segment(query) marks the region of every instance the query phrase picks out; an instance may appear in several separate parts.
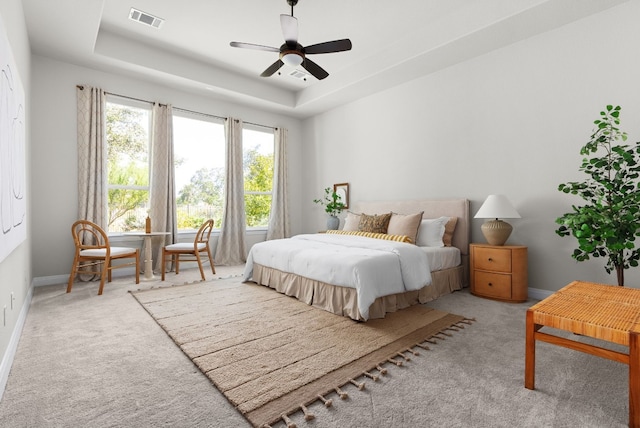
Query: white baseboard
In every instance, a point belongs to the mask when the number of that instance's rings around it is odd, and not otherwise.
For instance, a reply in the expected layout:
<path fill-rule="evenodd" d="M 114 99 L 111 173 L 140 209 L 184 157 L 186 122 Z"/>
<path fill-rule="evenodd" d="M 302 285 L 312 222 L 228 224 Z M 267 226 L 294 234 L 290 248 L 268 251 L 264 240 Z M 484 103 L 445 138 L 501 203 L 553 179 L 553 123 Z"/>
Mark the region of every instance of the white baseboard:
<path fill-rule="evenodd" d="M 33 278 L 33 283 L 34 287 L 50 285 L 65 284 L 69 278 L 69 274 L 65 275 L 60 275 L 41 277 L 37 277 Z"/>
<path fill-rule="evenodd" d="M 556 292 L 548 290 L 533 288 L 529 287 L 528 290 L 528 296 L 530 299 L 541 300 L 545 299 Z"/>
<path fill-rule="evenodd" d="M 37 277 L 33 278 L 32 283 L 35 287 L 51 285 L 57 285 L 64 284 L 66 285 L 69 279 L 69 273 L 64 275 L 57 275 L 41 277 Z M 115 278 L 127 276 L 132 276 L 135 274 L 135 270 L 132 268 L 124 268 L 120 269 L 112 270 L 112 278 Z"/>
<path fill-rule="evenodd" d="M 32 285 L 29 289 L 15 326 L 12 333 L 10 341 L 0 364 L 0 400 L 1 400 L 6 387 L 7 382 L 17 349 L 18 345 L 26 319 L 30 306 L 33 294 L 34 288 Z"/>

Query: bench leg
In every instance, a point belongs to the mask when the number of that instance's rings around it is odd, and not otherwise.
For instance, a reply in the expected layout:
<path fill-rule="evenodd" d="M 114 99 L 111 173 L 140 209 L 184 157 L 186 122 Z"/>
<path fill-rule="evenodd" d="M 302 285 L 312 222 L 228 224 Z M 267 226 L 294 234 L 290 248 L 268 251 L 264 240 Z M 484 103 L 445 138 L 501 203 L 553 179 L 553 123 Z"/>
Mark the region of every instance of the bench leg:
<path fill-rule="evenodd" d="M 629 427 L 640 428 L 640 335 L 632 331 L 629 336 Z"/>
<path fill-rule="evenodd" d="M 533 311 L 528 310 L 526 314 L 526 333 L 525 356 L 525 388 L 533 390 L 535 386 L 535 335 L 536 327 L 533 321 Z"/>

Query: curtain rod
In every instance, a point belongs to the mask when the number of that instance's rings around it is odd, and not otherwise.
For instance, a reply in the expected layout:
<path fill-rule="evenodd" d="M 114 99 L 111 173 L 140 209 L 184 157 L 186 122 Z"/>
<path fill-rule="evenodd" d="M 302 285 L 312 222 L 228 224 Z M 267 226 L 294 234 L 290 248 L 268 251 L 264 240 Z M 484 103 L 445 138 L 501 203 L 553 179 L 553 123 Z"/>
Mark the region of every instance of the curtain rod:
<path fill-rule="evenodd" d="M 224 120 L 228 118 L 215 115 L 191 110 L 178 107 L 173 107 L 173 109 L 194 114 L 206 116 Z M 114 93 L 105 91 L 105 94 L 119 97 L 132 100 L 146 103 L 151 104 L 155 104 L 155 102 L 147 100 L 124 95 Z M 279 128 L 275 127 L 261 124 L 250 122 L 242 122 L 254 126 L 277 130 Z M 77 89 L 84 90 L 84 85 L 76 85 Z M 159 103 L 157 104 L 163 105 L 167 105 Z"/>

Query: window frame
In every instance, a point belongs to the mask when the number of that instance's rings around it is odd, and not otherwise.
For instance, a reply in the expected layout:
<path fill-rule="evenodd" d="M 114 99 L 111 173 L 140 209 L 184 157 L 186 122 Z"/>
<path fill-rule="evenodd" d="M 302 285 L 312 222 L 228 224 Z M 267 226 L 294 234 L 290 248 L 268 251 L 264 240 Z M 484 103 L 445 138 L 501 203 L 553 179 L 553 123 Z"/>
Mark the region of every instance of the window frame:
<path fill-rule="evenodd" d="M 187 110 L 181 109 L 173 109 L 172 120 L 176 117 L 179 117 L 192 120 L 197 120 L 221 126 L 223 142 L 223 149 L 226 153 L 226 145 L 224 133 L 224 119 L 214 115 Z M 195 235 L 199 228 L 189 229 L 178 229 L 178 235 Z M 212 231 L 214 235 L 219 233 L 221 224 L 220 222 L 215 222 Z M 177 183 L 174 182 L 175 186 L 175 197 L 177 202 L 179 190 L 177 188 Z M 225 180 L 227 179 L 226 163 L 223 164 Z M 175 148 L 176 140 L 174 132 L 173 140 L 173 144 L 174 156 L 175 154 Z M 176 172 L 174 167 L 174 178 Z M 175 127 L 175 122 L 171 125 Z M 224 204 L 222 208 L 224 209 Z"/>
<path fill-rule="evenodd" d="M 271 191 L 248 191 L 243 187 L 243 199 L 246 201 L 246 195 L 270 195 L 273 202 L 274 190 L 273 182 L 275 179 L 275 137 L 274 128 L 269 127 L 262 125 L 256 125 L 244 122 L 243 125 L 243 156 L 244 158 L 245 142 L 245 137 L 244 132 L 245 130 L 249 131 L 258 132 L 271 135 L 272 139 L 273 170 L 271 171 L 272 175 L 272 184 Z M 265 226 L 261 226 L 249 227 L 246 223 L 246 215 L 245 218 L 245 231 L 268 231 L 268 224 Z M 272 215 L 269 208 L 269 217 Z M 245 215 L 246 213 L 246 202 L 245 203 Z M 244 170 L 244 163 L 243 168 Z"/>
<path fill-rule="evenodd" d="M 109 191 L 113 189 L 120 190 L 145 190 L 147 193 L 147 206 L 149 206 L 151 193 L 151 183 L 152 167 L 151 156 L 152 144 L 151 140 L 153 119 L 153 113 L 152 104 L 148 102 L 129 98 L 112 94 L 106 94 L 105 105 L 105 145 L 105 156 L 107 164 L 106 170 L 107 172 L 106 180 L 107 200 L 107 209 L 106 216 L 108 220 L 110 208 L 108 202 L 108 197 Z M 109 183 L 109 179 L 108 158 L 106 158 L 106 152 L 108 149 L 108 139 L 106 129 L 106 112 L 110 104 L 120 106 L 144 110 L 148 112 L 147 135 L 147 171 L 148 175 L 147 180 L 148 186 L 128 185 L 113 185 Z M 107 236 L 116 236 L 121 235 L 126 232 L 119 232 L 111 231 L 107 224 Z"/>

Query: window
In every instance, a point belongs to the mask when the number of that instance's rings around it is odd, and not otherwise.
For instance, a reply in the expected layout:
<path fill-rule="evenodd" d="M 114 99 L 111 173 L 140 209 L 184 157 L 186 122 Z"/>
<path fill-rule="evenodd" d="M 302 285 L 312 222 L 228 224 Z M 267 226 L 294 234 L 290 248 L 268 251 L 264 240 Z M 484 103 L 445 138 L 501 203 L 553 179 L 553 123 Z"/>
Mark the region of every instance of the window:
<path fill-rule="evenodd" d="M 225 137 L 223 120 L 209 116 L 173 110 L 174 159 L 178 232 L 189 232 L 198 229 L 206 219 L 213 218 L 216 228 L 221 227 L 224 206 L 225 172 Z M 150 191 L 150 148 L 151 108 L 149 104 L 118 98 L 117 102 L 107 101 L 106 122 L 107 132 L 108 216 L 108 231 L 112 233 L 144 230 L 145 220 L 148 214 Z M 268 225 L 272 196 L 274 164 L 274 136 L 272 131 L 266 132 L 260 127 L 245 124 L 243 131 L 243 155 L 244 193 L 247 228 L 265 229 Z"/>
<path fill-rule="evenodd" d="M 215 227 L 220 229 L 223 212 L 225 177 L 225 143 L 224 126 L 221 120 L 202 115 L 202 117 L 174 111 L 173 116 L 174 152 L 178 231 L 190 231 L 199 228 L 205 220 L 210 218 L 214 220 Z"/>
<path fill-rule="evenodd" d="M 272 197 L 274 166 L 274 132 L 265 132 L 254 128 L 245 123 L 243 131 L 243 159 L 246 227 L 251 228 L 266 228 L 268 224 Z"/>
<path fill-rule="evenodd" d="M 150 124 L 151 112 L 147 103 L 142 107 L 133 102 L 125 104 L 107 102 L 106 109 L 107 169 L 108 209 L 108 232 L 119 232 L 143 230 L 149 204 L 149 170 Z"/>

